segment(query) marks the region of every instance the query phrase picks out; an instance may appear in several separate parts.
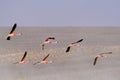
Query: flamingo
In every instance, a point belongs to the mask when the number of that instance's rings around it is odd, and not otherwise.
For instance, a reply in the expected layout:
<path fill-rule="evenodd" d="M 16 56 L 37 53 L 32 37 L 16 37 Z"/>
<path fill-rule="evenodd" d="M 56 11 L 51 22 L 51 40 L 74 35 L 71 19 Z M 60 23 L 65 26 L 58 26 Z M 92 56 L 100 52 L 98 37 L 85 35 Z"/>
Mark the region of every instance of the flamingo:
<path fill-rule="evenodd" d="M 12 29 L 8 35 L 7 38 L 8 41 L 9 39 L 10 41 L 11 37 L 15 36 L 15 30 L 17 26 L 17 24 L 15 23 L 12 28 Z"/>
<path fill-rule="evenodd" d="M 25 63 L 25 59 L 27 54 L 27 52 L 26 50 L 23 56 L 20 61 L 21 62 L 17 62 L 13 64 L 21 63 Z"/>
<path fill-rule="evenodd" d="M 107 52 L 105 53 L 101 53 L 96 56 L 94 60 L 93 65 L 95 66 L 98 59 L 99 58 L 106 57 L 103 55 L 108 54 L 112 54 L 112 52 Z"/>
<path fill-rule="evenodd" d="M 44 48 L 45 44 L 49 44 L 58 43 L 56 42 L 58 41 L 54 42 L 50 40 L 55 40 L 55 37 L 47 37 L 49 38 L 45 39 L 44 43 L 42 45 L 42 50 L 44 50 Z"/>
<path fill-rule="evenodd" d="M 78 42 L 79 43 L 83 41 L 83 39 L 81 39 L 77 41 L 72 43 L 67 47 L 66 52 L 69 52 L 71 48 L 71 47 L 75 46 L 79 46 Z"/>
<path fill-rule="evenodd" d="M 33 64 L 34 65 L 38 64 L 38 63 L 42 64 L 43 62 L 43 64 L 52 63 L 52 61 L 47 61 L 47 57 L 48 58 L 50 54 L 49 54 L 43 58 L 42 61 L 39 61 Z"/>

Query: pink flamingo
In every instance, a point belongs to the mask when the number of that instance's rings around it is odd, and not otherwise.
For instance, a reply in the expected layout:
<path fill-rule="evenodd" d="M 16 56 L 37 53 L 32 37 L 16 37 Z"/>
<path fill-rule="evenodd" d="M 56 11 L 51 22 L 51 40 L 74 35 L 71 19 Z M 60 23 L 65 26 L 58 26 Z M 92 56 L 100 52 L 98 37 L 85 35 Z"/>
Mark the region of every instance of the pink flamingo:
<path fill-rule="evenodd" d="M 41 64 L 44 63 L 42 64 L 52 63 L 52 61 L 47 61 L 47 57 L 48 58 L 50 54 L 49 54 L 43 58 L 42 61 L 37 61 L 39 62 L 32 64 L 35 65 L 39 63 Z"/>
<path fill-rule="evenodd" d="M 21 60 L 19 61 L 21 62 L 17 62 L 13 64 L 21 63 L 25 63 L 25 59 L 27 54 L 27 52 L 26 50 Z"/>
<path fill-rule="evenodd" d="M 13 26 L 11 31 L 10 32 L 7 37 L 7 40 L 10 40 L 12 36 L 13 37 L 15 34 L 15 30 L 17 26 L 17 24 L 13 24 L 15 25 Z"/>
<path fill-rule="evenodd" d="M 98 59 L 98 58 L 105 57 L 104 54 L 112 54 L 112 52 L 108 52 L 104 53 L 101 53 L 99 54 L 95 57 L 93 65 L 95 66 Z"/>
<path fill-rule="evenodd" d="M 44 49 L 45 44 L 49 44 L 58 43 L 56 42 L 58 41 L 54 42 L 50 40 L 55 40 L 55 37 L 48 37 L 44 42 L 42 45 L 42 50 L 44 50 Z"/>
<path fill-rule="evenodd" d="M 66 52 L 69 52 L 71 47 L 75 46 L 79 46 L 79 44 L 78 43 L 83 41 L 83 39 L 77 41 L 73 43 L 72 43 L 67 47 Z"/>

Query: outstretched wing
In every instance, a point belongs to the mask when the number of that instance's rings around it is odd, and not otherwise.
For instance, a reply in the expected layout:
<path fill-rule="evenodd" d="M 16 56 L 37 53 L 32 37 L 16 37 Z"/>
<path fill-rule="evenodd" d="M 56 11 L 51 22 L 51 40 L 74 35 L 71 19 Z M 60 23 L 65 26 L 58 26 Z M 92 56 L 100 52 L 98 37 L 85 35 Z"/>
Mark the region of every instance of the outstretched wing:
<path fill-rule="evenodd" d="M 27 54 L 27 51 L 25 51 L 24 55 L 21 60 L 21 62 L 24 61 L 25 58 Z"/>
<path fill-rule="evenodd" d="M 69 45 L 66 50 L 66 52 L 69 52 L 71 47 Z"/>
<path fill-rule="evenodd" d="M 49 37 L 49 39 L 53 39 L 54 41 L 55 37 Z"/>
<path fill-rule="evenodd" d="M 98 57 L 95 57 L 93 65 L 95 66 L 98 59 Z"/>
<path fill-rule="evenodd" d="M 50 39 L 54 40 L 56 38 L 52 37 L 48 37 L 45 41 L 48 41 Z"/>
<path fill-rule="evenodd" d="M 49 54 L 41 61 L 44 61 L 48 58 L 50 54 Z"/>
<path fill-rule="evenodd" d="M 82 38 L 80 41 L 79 39 L 76 43 L 82 42 L 83 40 Z"/>
<path fill-rule="evenodd" d="M 17 24 L 13 24 L 15 25 L 13 26 L 11 32 L 10 30 L 10 34 L 14 32 L 17 26 Z"/>
<path fill-rule="evenodd" d="M 112 52 L 105 52 L 107 53 L 103 53 L 106 54 L 112 54 Z"/>

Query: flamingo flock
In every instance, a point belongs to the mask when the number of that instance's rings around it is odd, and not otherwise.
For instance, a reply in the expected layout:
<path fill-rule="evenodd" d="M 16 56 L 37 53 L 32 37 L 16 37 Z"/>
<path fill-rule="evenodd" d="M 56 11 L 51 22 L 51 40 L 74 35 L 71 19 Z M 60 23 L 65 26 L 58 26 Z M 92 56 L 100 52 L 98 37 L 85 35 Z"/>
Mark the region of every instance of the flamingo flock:
<path fill-rule="evenodd" d="M 46 49 L 45 48 L 45 45 L 50 44 L 56 44 L 57 42 L 56 40 L 55 42 L 55 37 L 47 37 L 43 43 L 42 44 L 42 50 Z M 80 43 L 85 39 L 81 39 L 68 45 L 65 52 L 67 53 L 71 51 L 69 50 L 73 47 L 81 45 L 78 43 Z M 8 35 L 7 36 L 6 40 L 11 40 L 11 38 L 15 36 L 16 32 L 15 34 L 16 27 L 17 29 L 17 24 L 15 23 L 12 28 L 12 29 Z M 95 57 L 93 63 L 94 67 L 95 66 L 99 58 L 105 57 L 106 54 L 112 54 L 112 52 L 103 52 L 105 53 L 101 53 L 96 56 Z M 49 61 L 47 60 L 50 55 L 51 54 L 49 54 L 45 56 L 42 60 L 35 63 L 33 65 L 39 64 L 43 64 L 52 63 L 52 61 Z M 21 64 L 26 63 L 26 60 L 27 52 L 26 50 L 20 61 L 13 63 L 16 64 Z M 21 36 L 21 33 L 20 34 Z"/>

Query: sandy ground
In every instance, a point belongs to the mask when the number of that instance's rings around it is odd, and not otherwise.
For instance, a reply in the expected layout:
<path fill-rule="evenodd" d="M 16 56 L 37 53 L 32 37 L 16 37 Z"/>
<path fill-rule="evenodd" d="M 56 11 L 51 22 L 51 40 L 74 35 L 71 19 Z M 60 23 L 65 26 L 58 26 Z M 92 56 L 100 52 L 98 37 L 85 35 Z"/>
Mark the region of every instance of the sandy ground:
<path fill-rule="evenodd" d="M 57 28 L 51 27 L 53 28 L 27 27 L 17 27 L 16 32 L 17 33 L 22 33 L 22 36 L 17 36 L 13 37 L 10 41 L 5 40 L 6 35 L 8 34 L 11 29 L 11 27 L 3 28 L 1 26 L 0 31 L 0 80 L 120 80 L 120 75 L 119 77 L 120 71 L 120 67 L 119 69 L 120 63 L 120 34 L 120 28 L 114 27 L 107 28 L 103 27 L 102 28 L 92 27 L 91 28 L 85 27 L 76 28 L 72 27 Z M 54 36 L 58 42 L 57 44 L 47 45 L 45 45 L 45 49 L 44 52 L 41 48 L 41 44 L 48 36 Z M 93 66 L 93 62 L 96 55 L 103 52 L 111 52 L 114 54 L 106 55 L 107 57 L 99 59 L 96 65 L 97 66 Z M 70 52 L 68 53 L 64 52 L 69 44 L 83 38 L 85 40 L 79 44 L 81 45 L 71 48 Z M 50 54 L 49 58 L 48 56 L 48 61 L 52 61 L 54 63 L 48 64 L 42 64 L 32 65 L 35 63 L 42 60 L 47 54 Z M 23 55 L 26 50 L 28 53 L 25 64 L 12 64 L 19 61 Z"/>

